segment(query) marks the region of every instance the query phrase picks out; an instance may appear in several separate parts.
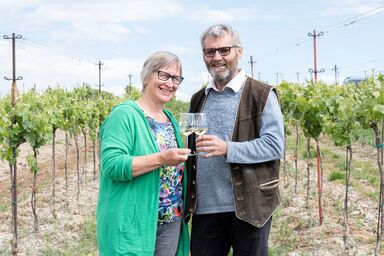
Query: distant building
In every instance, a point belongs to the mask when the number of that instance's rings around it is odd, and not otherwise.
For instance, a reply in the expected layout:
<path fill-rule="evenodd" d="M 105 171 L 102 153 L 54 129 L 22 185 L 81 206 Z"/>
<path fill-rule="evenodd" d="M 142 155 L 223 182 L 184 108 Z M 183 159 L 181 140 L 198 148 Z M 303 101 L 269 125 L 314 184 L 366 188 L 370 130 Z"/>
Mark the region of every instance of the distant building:
<path fill-rule="evenodd" d="M 350 83 L 358 85 L 360 83 L 366 81 L 366 78 L 362 77 L 346 77 L 343 82 L 343 84 L 352 84 Z"/>

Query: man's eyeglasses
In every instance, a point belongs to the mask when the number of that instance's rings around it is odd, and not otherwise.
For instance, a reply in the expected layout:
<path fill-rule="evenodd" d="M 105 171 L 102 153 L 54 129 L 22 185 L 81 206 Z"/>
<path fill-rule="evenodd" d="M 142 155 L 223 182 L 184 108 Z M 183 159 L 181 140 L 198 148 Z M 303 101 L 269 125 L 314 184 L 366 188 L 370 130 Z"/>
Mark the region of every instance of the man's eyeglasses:
<path fill-rule="evenodd" d="M 178 85 L 182 82 L 184 78 L 181 76 L 173 76 L 166 72 L 162 71 L 157 71 L 158 77 L 159 79 L 163 81 L 167 81 L 170 77 L 171 78 L 173 83 Z"/>
<path fill-rule="evenodd" d="M 203 52 L 206 57 L 214 57 L 216 53 L 216 50 L 222 56 L 228 56 L 230 54 L 231 50 L 231 48 L 237 48 L 240 46 L 235 46 L 236 45 L 232 46 L 217 48 L 209 48 L 203 49 Z"/>

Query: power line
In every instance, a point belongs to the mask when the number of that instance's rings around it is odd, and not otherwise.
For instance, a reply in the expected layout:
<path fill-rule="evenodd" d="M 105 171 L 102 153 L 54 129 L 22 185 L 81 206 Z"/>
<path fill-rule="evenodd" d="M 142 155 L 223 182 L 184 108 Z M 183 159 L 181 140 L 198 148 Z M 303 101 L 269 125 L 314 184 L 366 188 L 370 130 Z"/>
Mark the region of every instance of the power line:
<path fill-rule="evenodd" d="M 356 66 L 361 66 L 361 65 L 373 63 L 378 62 L 384 61 L 384 58 L 379 58 L 381 59 L 374 59 L 369 61 L 357 63 L 343 66 L 339 67 L 339 69 L 345 69 Z"/>
<path fill-rule="evenodd" d="M 309 40 L 310 39 L 306 37 L 302 37 L 302 38 L 296 40 L 280 47 L 261 56 L 256 59 L 260 60 L 258 59 L 263 59 L 267 57 L 279 54 L 291 49 L 292 48 L 296 47 L 301 46 L 304 42 Z"/>
<path fill-rule="evenodd" d="M 376 11 L 380 9 L 384 8 L 384 4 L 380 6 L 373 9 L 360 14 L 355 16 L 351 18 L 346 19 L 331 26 L 322 30 L 324 33 L 328 33 L 340 28 L 344 28 L 344 27 L 352 25 L 358 22 L 359 21 L 373 17 L 378 15 L 384 13 L 384 10 L 383 10 L 379 12 L 368 15 L 368 14 Z"/>
<path fill-rule="evenodd" d="M 77 62 L 86 62 L 93 65 L 94 63 L 99 62 L 86 57 L 85 58 L 83 57 L 80 58 L 68 52 L 58 48 L 52 47 L 48 45 L 37 42 L 33 40 L 29 39 L 23 37 L 24 41 L 25 44 L 42 50 L 56 55 L 63 56 L 67 57 L 76 61 Z M 101 70 L 104 70 L 108 67 L 104 65 L 105 68 Z M 126 75 L 121 73 L 120 76 L 121 74 L 122 77 Z"/>
<path fill-rule="evenodd" d="M 45 44 L 40 43 L 30 39 L 27 39 L 23 37 L 23 41 L 22 42 L 26 45 L 39 49 L 45 52 L 46 52 L 59 56 L 63 56 L 73 60 L 79 63 L 83 62 L 84 63 L 88 63 L 93 65 L 95 62 L 97 66 L 99 61 L 93 61 L 92 59 L 85 57 L 86 58 L 81 57 L 81 58 L 75 56 L 67 51 L 53 47 L 50 46 Z M 108 67 L 104 65 L 104 68 L 101 69 L 104 70 Z M 126 74 L 119 74 L 123 77 Z M 19 49 L 20 47 L 15 46 Z M 0 42 L 4 42 L 5 41 L 0 41 Z M 104 64 L 103 62 L 102 65 Z"/>
<path fill-rule="evenodd" d="M 358 15 L 355 16 L 351 18 L 346 19 L 333 25 L 319 31 L 324 31 L 324 33 L 329 33 L 337 29 L 346 27 L 354 24 L 358 22 L 359 21 L 373 17 L 381 14 L 384 13 L 384 10 L 371 14 L 370 13 L 374 12 L 380 9 L 384 8 L 384 4 L 380 6 L 375 8 Z M 305 36 L 298 39 L 280 47 L 265 54 L 256 59 L 261 60 L 267 57 L 268 57 L 279 54 L 288 50 L 292 49 L 292 48 L 301 46 L 302 44 L 310 39 L 306 36 Z"/>
<path fill-rule="evenodd" d="M 37 42 L 30 39 L 24 38 L 23 38 L 25 44 L 51 53 L 57 55 L 68 57 L 75 60 L 79 62 L 83 62 L 85 61 L 90 63 L 94 63 L 95 61 L 89 58 L 80 58 L 66 51 L 56 48 Z"/>

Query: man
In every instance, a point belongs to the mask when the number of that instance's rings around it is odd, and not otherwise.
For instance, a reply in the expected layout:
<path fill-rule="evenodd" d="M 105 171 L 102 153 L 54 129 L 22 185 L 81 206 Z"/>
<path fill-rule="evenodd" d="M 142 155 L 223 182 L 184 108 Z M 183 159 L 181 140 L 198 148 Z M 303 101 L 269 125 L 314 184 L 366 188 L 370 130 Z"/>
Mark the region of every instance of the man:
<path fill-rule="evenodd" d="M 284 145 L 284 131 L 282 115 L 275 88 L 246 76 L 244 71 L 237 66 L 242 56 L 243 50 L 238 34 L 230 26 L 219 24 L 211 27 L 201 35 L 204 62 L 213 79 L 210 84 L 193 95 L 191 100 L 190 112 L 205 112 L 208 122 L 208 133 L 199 137 L 191 136 L 189 143 L 192 150 L 199 152 L 198 157 L 190 157 L 188 161 L 188 188 L 186 203 L 187 220 L 192 213 L 191 256 L 207 256 L 211 255 L 226 256 L 232 246 L 234 255 L 267 255 L 268 247 L 268 238 L 271 225 L 271 217 L 280 202 L 279 186 L 279 167 Z"/>

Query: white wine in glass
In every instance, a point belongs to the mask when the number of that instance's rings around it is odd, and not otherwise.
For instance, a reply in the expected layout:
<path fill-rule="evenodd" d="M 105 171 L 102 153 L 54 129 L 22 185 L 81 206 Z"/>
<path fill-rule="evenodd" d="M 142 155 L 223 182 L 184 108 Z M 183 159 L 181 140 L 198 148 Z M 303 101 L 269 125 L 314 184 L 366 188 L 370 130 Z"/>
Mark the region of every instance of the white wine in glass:
<path fill-rule="evenodd" d="M 194 118 L 194 131 L 199 137 L 199 135 L 203 135 L 208 131 L 207 122 L 206 118 L 205 113 L 195 113 Z"/>
<path fill-rule="evenodd" d="M 188 136 L 192 134 L 194 131 L 193 122 L 194 124 L 194 114 L 192 113 L 181 113 L 180 116 L 179 120 L 179 124 L 181 132 L 184 136 Z"/>
<path fill-rule="evenodd" d="M 194 133 L 199 136 L 205 134 L 208 130 L 206 118 L 204 113 L 181 113 L 180 116 L 179 120 L 179 124 L 181 132 L 184 136 L 188 136 Z M 192 156 L 197 154 L 193 153 L 189 155 Z"/>

